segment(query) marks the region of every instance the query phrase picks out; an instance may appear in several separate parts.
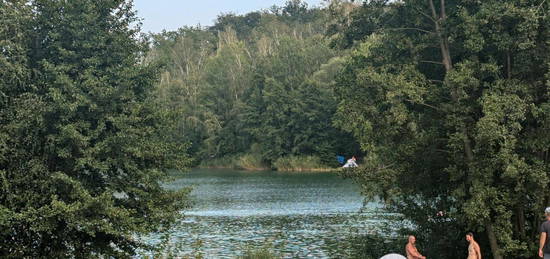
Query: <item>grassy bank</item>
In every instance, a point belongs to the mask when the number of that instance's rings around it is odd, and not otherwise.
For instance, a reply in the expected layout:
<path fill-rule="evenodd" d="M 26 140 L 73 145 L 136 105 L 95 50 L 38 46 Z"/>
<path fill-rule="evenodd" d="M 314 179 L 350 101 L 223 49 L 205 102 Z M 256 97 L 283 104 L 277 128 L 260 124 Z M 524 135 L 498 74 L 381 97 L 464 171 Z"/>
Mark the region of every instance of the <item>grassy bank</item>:
<path fill-rule="evenodd" d="M 212 168 L 244 170 L 272 170 L 292 172 L 323 172 L 334 171 L 335 168 L 324 165 L 319 157 L 313 156 L 288 156 L 279 158 L 270 166 L 263 162 L 259 155 L 251 154 L 243 154 L 237 155 L 216 158 L 202 161 L 199 166 L 201 168 Z"/>
<path fill-rule="evenodd" d="M 273 164 L 277 171 L 331 171 L 335 169 L 328 167 L 322 163 L 320 158 L 316 156 L 285 156 L 287 157 L 282 157 L 276 160 Z"/>
<path fill-rule="evenodd" d="M 214 168 L 225 169 L 248 170 L 270 170 L 271 168 L 263 163 L 261 157 L 257 155 L 249 154 L 244 154 L 240 155 L 226 156 L 225 157 L 209 159 L 201 161 L 199 168 Z"/>

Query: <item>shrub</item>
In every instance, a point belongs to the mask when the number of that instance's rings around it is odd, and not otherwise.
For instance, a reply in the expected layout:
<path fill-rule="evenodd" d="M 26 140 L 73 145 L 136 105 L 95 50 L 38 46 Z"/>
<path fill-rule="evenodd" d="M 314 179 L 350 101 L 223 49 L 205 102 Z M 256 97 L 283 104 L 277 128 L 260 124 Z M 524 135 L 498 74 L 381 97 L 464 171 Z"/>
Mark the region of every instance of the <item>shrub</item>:
<path fill-rule="evenodd" d="M 262 159 L 260 155 L 256 154 L 252 154 L 248 153 L 241 156 L 236 160 L 236 164 L 237 168 L 241 169 L 252 170 L 259 170 L 266 169 L 266 167 L 262 161 Z"/>
<path fill-rule="evenodd" d="M 285 156 L 287 157 L 282 157 L 276 160 L 272 165 L 279 171 L 308 171 L 325 168 L 326 166 L 323 165 L 320 158 L 316 156 Z"/>
<path fill-rule="evenodd" d="M 261 249 L 249 250 L 245 251 L 244 255 L 239 257 L 239 259 L 270 259 L 281 258 L 281 257 L 276 255 L 268 249 L 266 248 L 259 248 Z"/>

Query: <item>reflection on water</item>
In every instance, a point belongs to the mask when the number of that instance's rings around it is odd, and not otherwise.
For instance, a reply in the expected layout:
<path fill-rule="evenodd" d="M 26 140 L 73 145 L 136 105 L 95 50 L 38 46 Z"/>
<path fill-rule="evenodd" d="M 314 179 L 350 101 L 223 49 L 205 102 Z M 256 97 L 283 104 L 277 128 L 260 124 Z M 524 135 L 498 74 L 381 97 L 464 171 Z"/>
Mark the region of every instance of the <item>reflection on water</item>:
<path fill-rule="evenodd" d="M 248 249 L 267 246 L 284 257 L 300 257 L 324 258 L 346 257 L 345 243 L 351 235 L 361 234 L 374 230 L 380 221 L 372 212 L 377 208 L 371 203 L 363 212 L 359 213 L 363 206 L 358 187 L 351 181 L 342 179 L 334 173 L 291 173 L 269 172 L 243 172 L 227 170 L 203 170 L 194 170 L 166 186 L 173 189 L 193 186 L 192 199 L 195 207 L 183 213 L 187 216 L 171 233 L 170 241 L 179 256 L 187 256 L 200 253 L 208 258 L 229 258 L 237 256 Z M 159 236 L 152 235 L 147 238 L 153 243 L 158 242 Z"/>

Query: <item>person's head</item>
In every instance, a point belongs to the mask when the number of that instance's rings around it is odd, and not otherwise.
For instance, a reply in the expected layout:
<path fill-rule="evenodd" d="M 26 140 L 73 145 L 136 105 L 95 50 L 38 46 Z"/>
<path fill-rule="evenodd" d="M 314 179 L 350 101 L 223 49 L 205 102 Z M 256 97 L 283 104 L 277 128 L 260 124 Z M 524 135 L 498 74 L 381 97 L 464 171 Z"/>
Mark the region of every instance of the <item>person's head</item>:
<path fill-rule="evenodd" d="M 467 241 L 471 241 L 474 240 L 474 237 L 472 232 L 468 232 L 466 235 L 466 239 Z"/>
<path fill-rule="evenodd" d="M 548 219 L 550 219 L 550 207 L 547 207 L 545 210 L 545 217 Z"/>
<path fill-rule="evenodd" d="M 415 244 L 416 240 L 415 236 L 411 235 L 408 237 L 408 242 L 412 244 Z"/>

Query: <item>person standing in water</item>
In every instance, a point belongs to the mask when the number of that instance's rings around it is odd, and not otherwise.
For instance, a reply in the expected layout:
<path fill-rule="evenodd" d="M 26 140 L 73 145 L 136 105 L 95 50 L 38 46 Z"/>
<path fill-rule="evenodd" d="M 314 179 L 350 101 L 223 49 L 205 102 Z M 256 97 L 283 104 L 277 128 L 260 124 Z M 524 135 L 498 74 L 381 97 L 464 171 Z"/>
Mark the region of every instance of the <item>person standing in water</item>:
<path fill-rule="evenodd" d="M 416 238 L 413 236 L 411 234 L 408 238 L 408 242 L 405 248 L 407 256 L 407 259 L 426 259 L 426 257 L 420 254 L 417 249 L 415 244 L 416 242 Z"/>
<path fill-rule="evenodd" d="M 481 256 L 480 248 L 478 244 L 474 239 L 473 233 L 470 232 L 466 234 L 466 239 L 469 243 L 468 250 L 468 255 L 467 259 L 479 259 L 483 258 Z"/>

